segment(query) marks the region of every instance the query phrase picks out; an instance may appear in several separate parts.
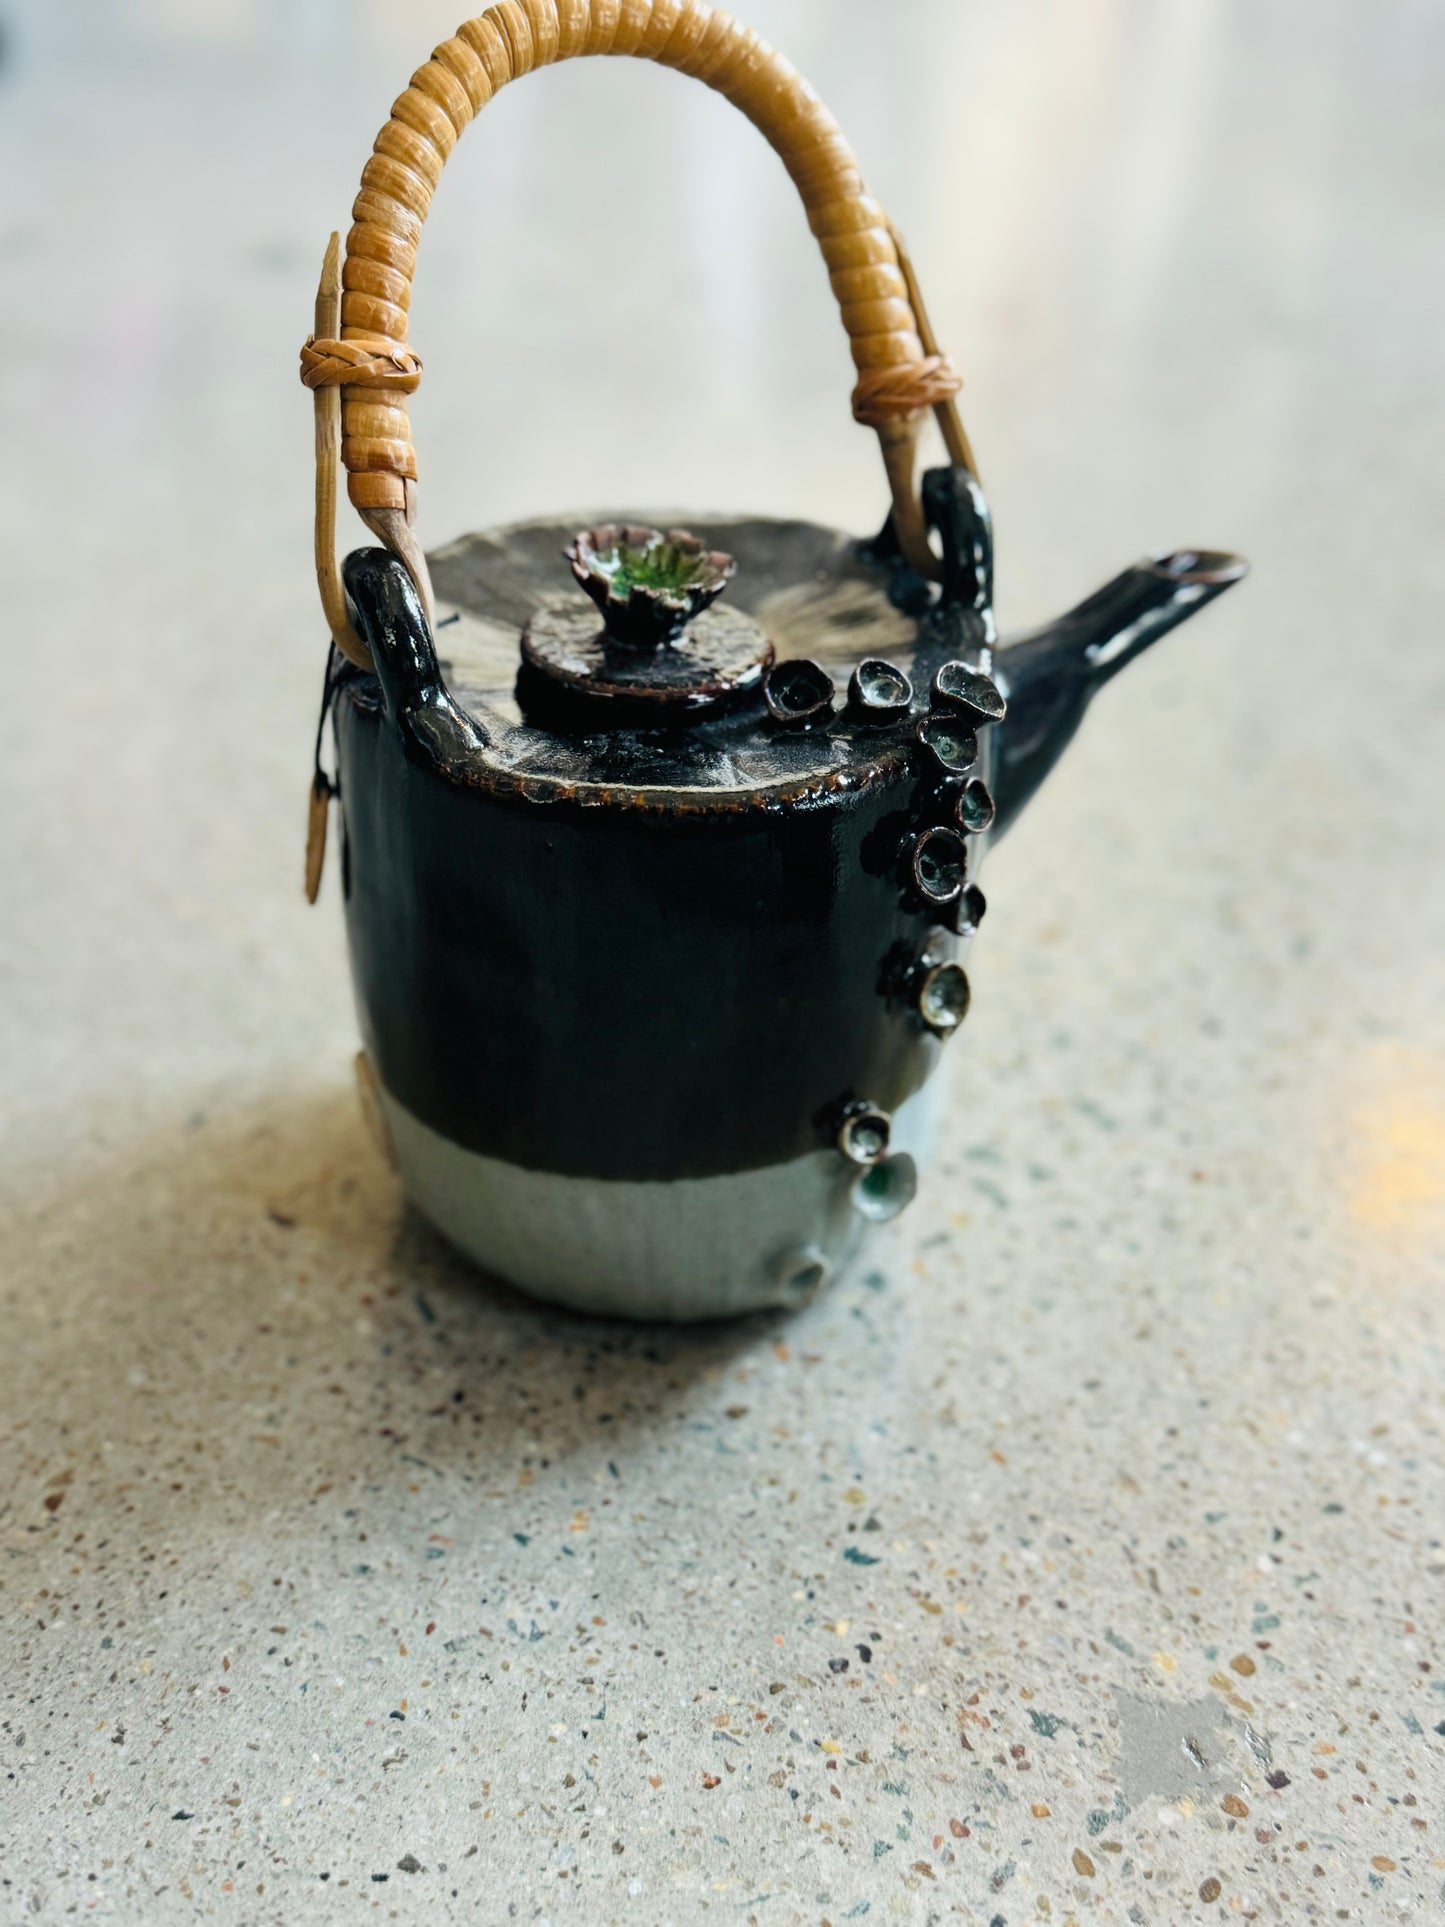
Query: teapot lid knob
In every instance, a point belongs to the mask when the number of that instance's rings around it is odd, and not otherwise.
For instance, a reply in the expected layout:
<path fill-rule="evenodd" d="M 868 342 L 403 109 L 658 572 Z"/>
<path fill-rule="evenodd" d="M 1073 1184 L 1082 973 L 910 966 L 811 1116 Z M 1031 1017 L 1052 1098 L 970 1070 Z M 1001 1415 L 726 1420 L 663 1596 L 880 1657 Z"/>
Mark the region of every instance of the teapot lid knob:
<path fill-rule="evenodd" d="M 617 722 L 656 727 L 669 719 L 695 721 L 757 691 L 773 659 L 773 648 L 757 623 L 737 609 L 712 607 L 736 571 L 732 556 L 708 549 L 691 532 L 608 523 L 578 532 L 563 554 L 593 607 L 569 597 L 549 600 L 530 617 L 522 633 L 523 695 L 595 705 L 610 705 Z M 603 718 L 595 712 L 589 719 L 593 727 Z"/>

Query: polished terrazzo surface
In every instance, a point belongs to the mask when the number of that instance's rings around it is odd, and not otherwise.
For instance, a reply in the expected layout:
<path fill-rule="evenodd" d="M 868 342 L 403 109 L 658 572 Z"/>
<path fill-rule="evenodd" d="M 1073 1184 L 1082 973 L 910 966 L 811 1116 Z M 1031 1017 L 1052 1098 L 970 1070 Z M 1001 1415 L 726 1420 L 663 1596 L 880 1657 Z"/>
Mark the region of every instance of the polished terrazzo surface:
<path fill-rule="evenodd" d="M 309 407 L 294 378 L 321 249 L 388 103 L 453 9 L 177 0 L 63 8 L 5 7 L 0 224 L 12 298 L 3 363 L 6 751 L 0 762 L 0 1467 L 0 1918 L 32 1921 L 966 1922 L 1429 1921 L 1445 1917 L 1445 1485 L 1441 1472 L 1445 1123 L 1442 443 L 1440 13 L 1425 4 L 1262 5 L 1038 0 L 1004 9 L 757 1 L 750 14 L 819 84 L 910 239 L 964 391 L 998 522 L 1003 626 L 1042 620 L 1145 549 L 1214 542 L 1252 555 L 1254 579 L 1106 691 L 1069 758 L 993 862 L 945 1153 L 922 1197 L 854 1275 L 801 1315 L 691 1332 L 593 1323 L 538 1309 L 469 1275 L 403 1206 L 357 1115 L 336 876 L 309 915 L 299 895 L 303 798 L 323 649 L 309 572 Z M 848 357 L 787 184 L 727 109 L 672 77 L 620 67 L 562 70 L 507 93 L 466 137 L 432 216 L 413 318 L 428 377 L 415 408 L 427 540 L 526 514 L 664 496 L 869 527 L 883 497 L 869 438 L 847 421 Z M 669 237 L 633 279 L 616 235 Z"/>

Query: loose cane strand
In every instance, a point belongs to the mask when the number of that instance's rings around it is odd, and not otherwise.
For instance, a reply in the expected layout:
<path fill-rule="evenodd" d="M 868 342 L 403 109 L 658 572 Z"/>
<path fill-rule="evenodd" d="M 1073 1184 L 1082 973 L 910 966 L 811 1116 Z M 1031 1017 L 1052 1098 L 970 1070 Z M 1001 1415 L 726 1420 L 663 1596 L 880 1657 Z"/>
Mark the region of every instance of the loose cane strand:
<path fill-rule="evenodd" d="M 951 462 L 967 470 L 975 481 L 979 480 L 978 468 L 954 398 L 963 383 L 955 376 L 951 388 L 930 399 Z M 952 366 L 946 355 L 941 355 L 911 258 L 900 232 L 890 219 L 889 228 L 916 322 L 920 339 L 930 360 L 940 360 L 952 375 Z"/>
<path fill-rule="evenodd" d="M 316 572 L 322 605 L 332 640 L 345 657 L 362 669 L 372 668 L 370 650 L 354 629 L 336 557 L 335 534 L 337 486 L 341 459 L 342 411 L 340 387 L 327 383 L 314 384 L 316 486 L 314 539 Z M 332 232 L 324 259 L 315 304 L 315 341 L 329 342 L 340 328 L 341 286 L 339 234 Z M 306 353 L 303 349 L 303 382 L 306 378 Z"/>

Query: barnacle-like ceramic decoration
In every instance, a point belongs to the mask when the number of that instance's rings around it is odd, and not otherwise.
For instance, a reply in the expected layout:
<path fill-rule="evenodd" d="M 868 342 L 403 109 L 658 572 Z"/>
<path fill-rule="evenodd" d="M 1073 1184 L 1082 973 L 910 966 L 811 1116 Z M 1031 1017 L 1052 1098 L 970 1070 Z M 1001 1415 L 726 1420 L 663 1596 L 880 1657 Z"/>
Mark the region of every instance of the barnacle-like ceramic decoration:
<path fill-rule="evenodd" d="M 816 661 L 799 658 L 778 663 L 770 670 L 765 683 L 765 699 L 768 712 L 775 723 L 787 728 L 805 728 L 826 721 L 831 712 L 835 694 L 834 681 Z"/>
<path fill-rule="evenodd" d="M 891 662 L 877 658 L 865 660 L 854 670 L 849 683 L 849 710 L 859 721 L 882 724 L 893 722 L 907 715 L 913 700 L 913 686 L 907 674 Z"/>
<path fill-rule="evenodd" d="M 974 725 L 1001 721 L 1007 711 L 1004 697 L 991 676 L 961 661 L 950 661 L 940 667 L 934 678 L 933 693 L 935 702 L 952 705 Z"/>
<path fill-rule="evenodd" d="M 929 906 L 944 906 L 953 902 L 960 894 L 967 880 L 967 854 L 963 838 L 950 828 L 936 826 L 923 831 L 912 844 L 909 860 L 909 873 L 920 898 Z"/>
<path fill-rule="evenodd" d="M 948 1037 L 959 1027 L 967 1013 L 971 995 L 968 979 L 962 964 L 950 959 L 935 963 L 919 972 L 917 984 L 917 1008 L 924 1025 L 937 1036 Z"/>
<path fill-rule="evenodd" d="M 979 746 L 977 734 L 952 712 L 935 710 L 920 719 L 917 730 L 918 740 L 929 753 L 945 776 L 954 777 L 964 776 L 973 770 L 978 760 Z"/>
<path fill-rule="evenodd" d="M 854 1165 L 863 1166 L 875 1163 L 888 1152 L 891 1135 L 891 1121 L 887 1113 L 861 1099 L 850 1104 L 844 1110 L 837 1134 L 838 1145 L 845 1158 Z"/>
<path fill-rule="evenodd" d="M 954 807 L 954 819 L 959 829 L 967 834 L 982 834 L 991 827 L 996 815 L 994 800 L 985 782 L 979 777 L 971 777 L 960 787 Z"/>

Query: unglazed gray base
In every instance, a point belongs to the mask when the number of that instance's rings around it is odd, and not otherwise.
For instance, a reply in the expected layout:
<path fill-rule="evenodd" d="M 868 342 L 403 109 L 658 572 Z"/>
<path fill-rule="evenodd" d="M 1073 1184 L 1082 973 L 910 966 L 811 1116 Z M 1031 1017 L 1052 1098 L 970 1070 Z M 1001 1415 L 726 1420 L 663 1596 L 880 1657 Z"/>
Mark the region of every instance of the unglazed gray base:
<path fill-rule="evenodd" d="M 831 1148 L 772 1166 L 704 1178 L 657 1182 L 612 1181 L 531 1170 L 468 1150 L 431 1130 L 378 1082 L 376 1087 L 395 1159 L 412 1202 L 467 1257 L 533 1295 L 583 1311 L 640 1319 L 690 1321 L 805 1303 L 854 1256 L 868 1226 L 850 1201 L 857 1170 Z M 937 1074 L 894 1113 L 891 1146 L 921 1163 L 929 1147 L 941 1079 Z"/>

